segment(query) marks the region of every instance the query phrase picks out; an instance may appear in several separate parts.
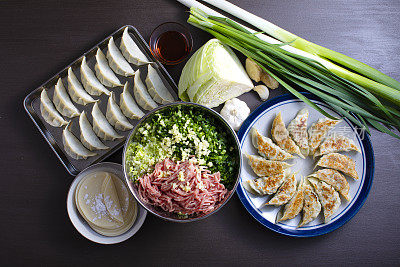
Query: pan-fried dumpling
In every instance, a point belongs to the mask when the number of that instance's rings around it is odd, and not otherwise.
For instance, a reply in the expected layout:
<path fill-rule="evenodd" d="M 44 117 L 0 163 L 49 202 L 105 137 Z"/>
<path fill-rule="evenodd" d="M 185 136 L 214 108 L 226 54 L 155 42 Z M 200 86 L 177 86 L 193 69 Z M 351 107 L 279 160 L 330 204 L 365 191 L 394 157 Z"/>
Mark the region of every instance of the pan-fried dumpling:
<path fill-rule="evenodd" d="M 260 134 L 257 129 L 253 128 L 252 128 L 251 132 L 252 142 L 254 146 L 258 149 L 259 154 L 268 159 L 272 160 L 283 161 L 285 160 L 294 158 L 293 156 L 282 149 L 279 146 L 275 145 L 271 139 Z"/>
<path fill-rule="evenodd" d="M 265 205 L 271 205 L 280 206 L 285 204 L 290 201 L 295 194 L 296 192 L 296 186 L 297 182 L 296 181 L 295 174 L 291 174 L 278 190 L 274 197 L 269 200 Z"/>
<path fill-rule="evenodd" d="M 353 140 L 349 138 L 342 135 L 334 134 L 325 139 L 319 147 L 315 154 L 314 153 L 314 157 L 323 155 L 336 152 L 344 151 L 348 151 L 352 150 L 356 151 L 360 153 L 360 150 L 356 145 Z"/>
<path fill-rule="evenodd" d="M 339 207 L 341 203 L 341 201 L 339 195 L 332 186 L 324 182 L 314 178 L 308 178 L 308 179 L 313 186 L 318 196 L 320 202 L 322 206 L 324 215 L 325 223 L 329 222 L 332 216 Z"/>
<path fill-rule="evenodd" d="M 270 176 L 257 178 L 258 179 L 249 180 L 244 182 L 243 185 L 246 190 L 251 193 L 261 195 L 267 195 L 274 194 L 282 184 L 285 180 L 287 175 L 287 172 L 283 172 L 285 173 L 282 173 Z"/>
<path fill-rule="evenodd" d="M 150 63 L 146 56 L 142 52 L 137 45 L 130 36 L 128 32 L 128 28 L 125 28 L 121 40 L 120 48 L 123 55 L 128 61 L 129 62 L 138 66 L 145 64 Z"/>
<path fill-rule="evenodd" d="M 305 157 L 308 156 L 309 150 L 308 142 L 307 125 L 308 118 L 309 114 L 308 110 L 305 108 L 298 112 L 295 118 L 289 123 L 287 128 L 290 136 L 300 149 L 301 152 Z"/>
<path fill-rule="evenodd" d="M 253 155 L 247 155 L 248 161 L 249 159 L 249 164 L 255 173 L 257 175 L 261 177 L 274 175 L 277 174 L 284 173 L 285 169 L 286 169 L 293 165 L 291 165 L 285 162 L 279 161 L 277 161 L 267 160 L 259 156 Z"/>
<path fill-rule="evenodd" d="M 286 128 L 281 115 L 280 111 L 274 120 L 271 131 L 272 138 L 279 146 L 280 147 L 291 154 L 296 154 L 300 156 L 301 158 L 305 158 L 304 157 L 301 152 L 300 149 L 290 137 L 289 134 L 288 130 Z"/>
<path fill-rule="evenodd" d="M 297 190 L 292 198 L 285 206 L 281 208 L 280 212 L 278 212 L 276 220 L 276 222 L 293 219 L 294 218 L 300 213 L 303 208 L 304 200 L 304 186 L 303 188 L 304 182 L 304 177 L 303 177 L 300 182 L 298 187 Z"/>
<path fill-rule="evenodd" d="M 81 132 L 80 138 L 83 145 L 90 150 L 102 150 L 110 148 L 108 147 L 102 143 L 93 130 L 92 126 L 91 125 L 86 116 L 85 111 L 82 111 L 82 112 L 79 119 L 80 132 Z"/>
<path fill-rule="evenodd" d="M 308 176 L 309 177 L 317 178 L 318 179 L 325 182 L 330 185 L 334 187 L 347 201 L 350 201 L 351 199 L 349 192 L 350 187 L 348 182 L 342 174 L 335 170 L 331 169 L 322 169 Z"/>
<path fill-rule="evenodd" d="M 125 131 L 129 130 L 133 128 L 133 126 L 127 119 L 123 114 L 117 103 L 115 101 L 115 96 L 113 92 L 112 91 L 109 97 L 107 106 L 106 117 L 110 124 L 114 126 L 117 130 Z"/>
<path fill-rule="evenodd" d="M 355 162 L 350 158 L 344 155 L 337 153 L 333 153 L 322 156 L 321 158 L 320 158 L 316 165 L 317 166 L 338 170 L 350 176 L 355 179 L 359 178 L 357 173 L 355 169 Z"/>
<path fill-rule="evenodd" d="M 302 219 L 300 222 L 298 227 L 301 227 L 309 223 L 315 219 L 319 214 L 321 210 L 321 204 L 317 195 L 314 190 L 312 186 L 309 182 L 308 179 L 305 179 L 304 188 L 304 199 L 303 210 Z"/>
<path fill-rule="evenodd" d="M 72 123 L 69 123 L 64 129 L 63 131 L 62 138 L 65 152 L 71 157 L 75 159 L 85 159 L 89 157 L 97 155 L 96 153 L 92 152 L 85 147 L 83 145 L 75 135 L 70 131 Z"/>
<path fill-rule="evenodd" d="M 57 110 L 63 115 L 70 118 L 77 116 L 79 116 L 80 112 L 79 111 L 74 105 L 71 100 L 62 82 L 61 78 L 59 78 L 56 85 L 55 84 L 55 88 L 53 96 L 53 102 Z"/>
<path fill-rule="evenodd" d="M 139 119 L 143 117 L 145 115 L 143 111 L 139 108 L 131 94 L 129 93 L 128 86 L 128 82 L 126 82 L 124 86 L 123 92 L 121 93 L 120 98 L 120 107 L 122 111 L 125 116 L 131 119 Z"/>
<path fill-rule="evenodd" d="M 97 96 L 101 95 L 103 93 L 109 96 L 110 92 L 107 88 L 106 89 L 103 85 L 96 77 L 93 71 L 88 66 L 86 61 L 86 57 L 84 56 L 82 61 L 80 70 L 82 83 L 85 89 L 89 94 Z"/>
<path fill-rule="evenodd" d="M 58 112 L 51 101 L 45 89 L 43 87 L 41 94 L 41 101 L 40 106 L 41 114 L 45 121 L 49 124 L 54 127 L 60 127 L 64 125 L 67 125 L 68 123 Z"/>
<path fill-rule="evenodd" d="M 97 103 L 95 103 L 92 110 L 93 125 L 93 129 L 97 136 L 98 136 L 104 140 L 114 140 L 119 138 L 123 138 L 124 136 L 118 134 L 110 124 L 107 120 L 103 113 L 101 111 Z"/>
<path fill-rule="evenodd" d="M 98 101 L 94 99 L 86 92 L 81 84 L 73 72 L 71 66 L 68 70 L 68 75 L 67 79 L 68 83 L 68 91 L 70 96 L 72 100 L 78 104 L 84 105 Z"/>
<path fill-rule="evenodd" d="M 112 36 L 109 40 L 108 44 L 107 57 L 109 65 L 114 72 L 121 75 L 126 76 L 126 77 L 134 75 L 134 71 L 130 65 L 123 56 L 115 44 L 113 37 Z"/>
<path fill-rule="evenodd" d="M 150 95 L 147 91 L 146 87 L 143 83 L 140 77 L 140 70 L 135 71 L 134 80 L 134 95 L 137 102 L 142 108 L 146 110 L 150 110 L 154 109 L 158 107 L 157 103 L 152 99 Z"/>
<path fill-rule="evenodd" d="M 314 155 L 314 154 L 321 143 L 322 141 L 325 137 L 330 129 L 331 129 L 340 122 L 342 121 L 340 120 L 334 120 L 324 117 L 326 118 L 321 118 L 308 129 L 309 141 L 309 155 Z"/>
<path fill-rule="evenodd" d="M 148 71 L 147 76 L 145 80 L 146 86 L 147 84 L 148 91 L 152 98 L 158 103 L 163 104 L 167 104 L 175 101 L 173 97 L 164 84 L 162 80 L 156 70 L 149 63 L 148 67 Z"/>
<path fill-rule="evenodd" d="M 108 64 L 107 60 L 105 56 L 100 49 L 99 47 L 96 54 L 96 60 L 95 69 L 96 75 L 100 82 L 104 85 L 109 87 L 113 87 L 122 86 L 121 82 L 120 81 L 114 73 Z"/>

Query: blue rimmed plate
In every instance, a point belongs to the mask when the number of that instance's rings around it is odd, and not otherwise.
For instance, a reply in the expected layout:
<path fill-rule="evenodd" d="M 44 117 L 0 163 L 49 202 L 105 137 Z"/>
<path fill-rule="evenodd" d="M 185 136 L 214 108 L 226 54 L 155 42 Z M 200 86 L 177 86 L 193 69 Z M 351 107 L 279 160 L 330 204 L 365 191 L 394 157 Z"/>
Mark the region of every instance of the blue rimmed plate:
<path fill-rule="evenodd" d="M 359 210 L 365 201 L 371 188 L 374 171 L 374 162 L 373 149 L 367 133 L 353 125 L 349 120 L 345 119 L 330 132 L 342 134 L 354 140 L 361 150 L 361 153 L 353 152 L 342 153 L 354 159 L 356 166 L 356 170 L 360 178 L 356 180 L 346 177 L 350 185 L 350 194 L 352 198 L 349 202 L 342 198 L 342 203 L 339 208 L 328 223 L 324 223 L 322 213 L 312 222 L 302 228 L 296 228 L 302 216 L 300 214 L 294 219 L 275 224 L 276 215 L 280 207 L 261 206 L 272 196 L 257 196 L 245 190 L 243 186 L 244 181 L 256 178 L 256 176 L 244 158 L 237 192 L 241 201 L 249 213 L 259 222 L 268 228 L 279 233 L 291 236 L 302 237 L 308 237 L 322 235 L 330 232 L 342 226 L 354 216 Z M 242 155 L 249 154 L 257 154 L 257 150 L 252 146 L 250 131 L 253 126 L 262 134 L 269 137 L 272 123 L 277 113 L 281 112 L 284 121 L 286 125 L 294 118 L 299 110 L 306 107 L 309 111 L 308 127 L 324 115 L 310 107 L 300 100 L 289 94 L 285 94 L 274 98 L 264 103 L 251 114 L 242 125 L 238 133 L 238 137 L 241 143 Z M 297 179 L 299 180 L 301 176 L 306 176 L 312 173 L 317 159 L 308 156 L 306 159 L 297 158 L 287 162 L 293 164 L 290 170 L 298 172 Z M 340 117 L 337 113 L 315 96 L 308 93 L 304 93 L 308 98 L 330 114 L 336 117 Z"/>

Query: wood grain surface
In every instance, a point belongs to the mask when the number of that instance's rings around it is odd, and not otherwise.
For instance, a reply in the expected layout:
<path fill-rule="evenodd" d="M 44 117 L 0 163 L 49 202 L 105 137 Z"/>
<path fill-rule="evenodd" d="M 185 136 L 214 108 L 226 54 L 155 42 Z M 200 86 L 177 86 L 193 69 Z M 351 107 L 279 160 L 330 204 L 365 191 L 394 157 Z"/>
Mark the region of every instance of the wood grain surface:
<path fill-rule="evenodd" d="M 399 225 L 400 203 L 399 181 L 400 177 L 400 141 L 373 130 L 372 137 L 376 162 L 374 183 L 368 199 L 357 215 L 341 228 L 325 236 L 303 239 L 291 238 L 277 234 L 265 228 L 249 215 L 236 196 L 218 213 L 203 221 L 187 224 L 169 223 L 149 215 L 140 231 L 131 239 L 121 244 L 109 246 L 99 245 L 88 241 L 77 232 L 69 221 L 66 209 L 67 192 L 74 177 L 69 176 L 24 111 L 22 103 L 26 95 L 103 38 L 124 24 L 135 25 L 147 41 L 152 30 L 162 22 L 173 21 L 184 23 L 187 18 L 186 8 L 172 0 L 86 1 L 4 1 L 0 2 L 0 78 L 1 86 L 0 109 L 0 132 L 2 142 L 0 160 L 1 183 L 0 188 L 0 266 L 30 265 L 85 266 L 202 265 L 263 266 L 270 265 L 400 265 L 400 229 Z M 267 19 L 304 38 L 356 58 L 380 70 L 400 81 L 400 0 L 388 0 L 245 0 L 233 2 L 250 11 Z M 205 33 L 191 27 L 195 50 L 211 37 Z M 183 65 L 167 68 L 177 83 Z M 252 92 L 241 97 L 249 102 L 252 109 L 256 106 L 256 95 Z M 108 160 L 121 163 L 121 151 Z M 272 92 L 272 96 L 285 93 L 281 88 Z"/>

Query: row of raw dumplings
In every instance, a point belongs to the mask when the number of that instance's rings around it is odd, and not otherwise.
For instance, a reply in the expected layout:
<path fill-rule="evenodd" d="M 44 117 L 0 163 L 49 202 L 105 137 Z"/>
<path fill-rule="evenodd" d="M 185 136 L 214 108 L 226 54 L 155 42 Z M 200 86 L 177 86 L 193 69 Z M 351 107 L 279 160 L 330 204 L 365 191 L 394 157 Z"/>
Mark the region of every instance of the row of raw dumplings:
<path fill-rule="evenodd" d="M 253 180 L 249 180 L 244 183 L 245 189 L 253 194 L 264 195 L 276 194 L 263 205 L 271 205 L 280 206 L 284 205 L 277 215 L 276 222 L 293 219 L 303 210 L 303 215 L 299 227 L 303 226 L 314 220 L 320 214 L 322 205 L 325 222 L 328 222 L 341 203 L 339 192 L 348 202 L 351 198 L 349 192 L 350 186 L 343 174 L 358 179 L 354 161 L 350 158 L 336 152 L 353 150 L 360 152 L 354 141 L 342 135 L 334 134 L 327 137 L 328 132 L 341 121 L 322 117 L 307 130 L 308 110 L 303 108 L 286 128 L 280 112 L 273 121 L 271 133 L 273 140 L 260 134 L 254 127 L 251 131 L 252 142 L 262 157 L 255 155 L 247 155 L 250 165 L 257 176 L 262 177 Z M 294 158 L 293 153 L 303 158 L 309 155 L 315 157 L 322 156 L 315 165 L 325 168 L 317 171 L 305 178 L 301 178 L 298 184 L 294 173 L 289 172 L 292 165 L 283 161 Z"/>
<path fill-rule="evenodd" d="M 95 74 L 86 63 L 86 57 L 83 57 L 80 68 L 81 82 L 75 75 L 71 67 L 68 70 L 67 80 L 68 86 L 66 90 L 60 77 L 54 89 L 53 101 L 51 101 L 45 89 L 42 90 L 40 108 L 42 116 L 46 122 L 55 127 L 61 127 L 67 125 L 63 131 L 63 142 L 65 151 L 74 159 L 82 159 L 98 154 L 92 151 L 108 149 L 98 137 L 106 141 L 124 137 L 118 134 L 115 129 L 122 131 L 130 130 L 134 127 L 126 118 L 139 119 L 145 114 L 139 107 L 145 110 L 152 110 L 160 104 L 166 104 L 174 101 L 173 97 L 165 86 L 160 76 L 130 36 L 126 27 L 121 39 L 120 51 L 117 47 L 112 36 L 109 40 L 108 45 L 107 56 L 98 48 L 96 55 Z M 114 87 L 123 86 L 116 74 L 122 75 L 127 77 L 134 76 L 134 98 L 128 90 L 128 82 L 126 82 L 120 97 L 120 105 L 116 104 L 115 94 L 106 87 Z M 80 140 L 71 132 L 72 123 L 65 120 L 63 116 L 70 118 L 79 116 Z M 92 96 L 99 96 L 102 94 L 109 95 L 105 117 L 100 109 L 97 102 Z M 84 111 L 80 112 L 73 102 L 83 106 L 94 102 L 92 110 L 93 127 L 90 123 Z M 134 71 L 129 62 L 138 66 L 148 64 L 147 76 L 144 84 L 140 77 L 140 70 Z"/>

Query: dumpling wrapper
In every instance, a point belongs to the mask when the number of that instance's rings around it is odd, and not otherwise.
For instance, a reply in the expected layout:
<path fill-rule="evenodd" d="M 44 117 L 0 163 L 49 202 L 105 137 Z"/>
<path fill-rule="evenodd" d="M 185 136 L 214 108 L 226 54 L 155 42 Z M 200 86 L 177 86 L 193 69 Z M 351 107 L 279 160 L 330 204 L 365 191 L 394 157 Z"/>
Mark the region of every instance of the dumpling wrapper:
<path fill-rule="evenodd" d="M 304 178 L 302 178 L 296 192 L 289 202 L 283 207 L 282 207 L 280 212 L 278 212 L 276 220 L 276 222 L 293 219 L 294 218 L 300 213 L 303 208 L 304 202 Z"/>
<path fill-rule="evenodd" d="M 248 160 L 251 167 L 255 173 L 257 175 L 261 177 L 270 176 L 277 174 L 279 174 L 284 173 L 285 169 L 286 169 L 293 165 L 281 161 L 277 161 L 267 160 L 259 156 L 253 155 L 247 155 Z"/>
<path fill-rule="evenodd" d="M 98 96 L 102 94 L 103 93 L 109 96 L 110 92 L 107 88 L 106 89 L 103 85 L 96 77 L 93 71 L 88 66 L 86 61 L 86 57 L 84 56 L 82 61 L 81 64 L 80 71 L 81 75 L 81 79 L 83 86 L 87 92 L 91 95 Z"/>
<path fill-rule="evenodd" d="M 112 91 L 109 97 L 107 106 L 106 117 L 110 124 L 114 126 L 117 130 L 125 131 L 129 130 L 133 128 L 133 126 L 127 119 L 122 112 L 118 105 L 115 101 L 115 96 L 113 92 Z"/>
<path fill-rule="evenodd" d="M 80 113 L 71 100 L 62 82 L 61 78 L 59 78 L 55 86 L 55 88 L 53 96 L 53 102 L 57 110 L 63 115 L 67 117 L 72 118 L 80 115 Z"/>
<path fill-rule="evenodd" d="M 174 102 L 174 98 L 164 84 L 161 78 L 157 72 L 151 65 L 152 64 L 148 64 L 148 69 L 147 76 L 145 80 L 145 81 L 149 93 L 155 102 L 162 104 L 166 104 Z"/>
<path fill-rule="evenodd" d="M 258 149 L 259 154 L 268 159 L 272 160 L 283 161 L 285 160 L 294 158 L 293 156 L 282 149 L 279 146 L 275 145 L 271 139 L 262 135 L 258 132 L 258 130 L 253 127 L 251 130 L 252 145 L 253 143 L 254 147 Z"/>
<path fill-rule="evenodd" d="M 326 183 L 315 178 L 308 178 L 308 179 L 313 186 L 318 196 L 320 202 L 322 206 L 324 215 L 325 223 L 329 222 L 331 218 L 336 211 L 339 207 L 341 203 L 341 201 L 338 192 L 330 185 Z"/>
<path fill-rule="evenodd" d="M 285 204 L 290 201 L 293 197 L 295 195 L 296 191 L 297 182 L 295 177 L 295 173 L 290 175 L 278 190 L 276 194 L 266 203 L 263 205 L 271 205 L 280 206 Z"/>
<path fill-rule="evenodd" d="M 147 91 L 146 87 L 143 83 L 140 77 L 140 70 L 137 70 L 134 76 L 134 94 L 136 101 L 142 108 L 146 110 L 150 110 L 154 109 L 158 107 L 157 103 L 152 99 L 150 95 Z"/>
<path fill-rule="evenodd" d="M 304 190 L 304 198 L 302 219 L 301 220 L 298 227 L 301 227 L 309 223 L 314 220 L 318 216 L 321 211 L 321 204 L 319 200 L 318 196 L 315 192 L 312 186 L 308 181 L 309 180 L 305 179 Z"/>
<path fill-rule="evenodd" d="M 316 165 L 317 166 L 333 169 L 338 170 L 346 174 L 355 179 L 359 179 L 358 175 L 355 169 L 355 161 L 347 156 L 337 153 L 332 153 L 323 156 L 319 159 Z"/>
<path fill-rule="evenodd" d="M 316 172 L 309 175 L 308 177 L 313 177 L 325 182 L 330 185 L 334 187 L 347 201 L 350 201 L 351 199 L 349 192 L 350 187 L 348 182 L 344 176 L 342 174 L 335 170 L 331 169 L 321 169 Z"/>
<path fill-rule="evenodd" d="M 97 155 L 97 154 L 87 149 L 75 135 L 70 131 L 72 123 L 69 123 L 64 129 L 63 131 L 62 138 L 65 152 L 71 157 L 78 160 L 79 159 L 86 159 L 89 157 Z"/>
<path fill-rule="evenodd" d="M 71 66 L 68 70 L 68 75 L 67 79 L 68 83 L 68 91 L 71 98 L 75 103 L 82 105 L 87 105 L 87 104 L 96 102 L 97 100 L 93 99 L 85 90 L 73 72 Z"/>
<path fill-rule="evenodd" d="M 249 192 L 254 194 L 263 196 L 266 195 L 274 194 L 283 183 L 287 177 L 286 172 L 266 177 L 261 177 L 256 179 L 245 181 L 243 184 L 244 188 Z"/>
<path fill-rule="evenodd" d="M 97 136 L 92 127 L 92 126 L 86 116 L 85 111 L 82 111 L 82 112 L 79 119 L 80 132 L 81 132 L 80 138 L 83 145 L 90 150 L 101 150 L 108 149 L 109 147 L 103 144 L 99 138 Z"/>
<path fill-rule="evenodd" d="M 322 141 L 330 130 L 342 120 L 334 120 L 324 117 L 326 118 L 321 118 L 308 129 L 309 143 L 308 141 L 309 147 L 309 155 L 314 155 L 314 154 L 318 148 Z"/>
<path fill-rule="evenodd" d="M 128 77 L 134 75 L 135 72 L 119 50 L 114 41 L 113 37 L 109 38 L 107 54 L 106 56 L 108 60 L 109 65 L 114 72 L 123 76 Z"/>
<path fill-rule="evenodd" d="M 360 149 L 356 146 L 355 142 L 351 139 L 342 135 L 334 134 L 332 134 L 332 135 L 326 138 L 319 147 L 315 154 L 314 153 L 314 158 L 318 156 L 324 155 L 326 154 L 344 151 L 352 151 L 350 150 L 356 151 L 360 153 Z"/>
<path fill-rule="evenodd" d="M 101 111 L 97 103 L 95 103 L 92 110 L 93 125 L 93 129 L 96 134 L 96 135 L 104 140 L 114 140 L 119 138 L 123 138 L 124 136 L 118 134 L 108 121 L 104 115 Z"/>
<path fill-rule="evenodd" d="M 300 149 L 301 153 L 306 157 L 309 153 L 308 137 L 307 128 L 307 123 L 309 114 L 308 110 L 305 108 L 299 111 L 296 116 L 288 125 L 287 129 L 289 133 L 290 136 Z"/>
<path fill-rule="evenodd" d="M 43 87 L 41 94 L 40 110 L 42 116 L 47 123 L 54 127 L 61 127 L 68 124 L 68 120 L 67 122 L 58 112 L 48 96 L 48 95 L 45 89 Z"/>
<path fill-rule="evenodd" d="M 287 129 L 286 128 L 281 115 L 281 112 L 279 112 L 273 122 L 272 128 L 271 131 L 272 138 L 276 143 L 280 147 L 284 150 L 291 154 L 296 154 L 300 156 L 302 158 L 304 158 L 303 154 L 301 153 L 300 149 L 296 144 L 291 138 Z"/>
<path fill-rule="evenodd" d="M 129 62 L 138 66 L 150 63 L 148 59 L 130 36 L 128 32 L 128 28 L 125 28 L 125 29 L 122 36 L 120 45 L 120 49 L 123 55 L 126 59 Z"/>
<path fill-rule="evenodd" d="M 122 224 L 124 223 L 123 214 L 120 203 L 118 195 L 114 184 L 114 178 L 110 175 L 109 175 L 104 179 L 101 192 L 103 194 L 104 198 L 104 202 L 108 212 L 111 217 L 115 220 Z M 120 178 L 115 178 L 115 179 L 119 179 Z"/>
<path fill-rule="evenodd" d="M 108 64 L 108 62 L 105 56 L 99 47 L 96 54 L 96 57 L 95 72 L 98 79 L 102 84 L 109 87 L 113 87 L 122 86 L 122 85 L 120 81 L 114 73 L 113 71 Z"/>
<path fill-rule="evenodd" d="M 142 118 L 145 114 L 144 113 L 139 107 L 135 101 L 133 97 L 129 92 L 128 87 L 128 82 L 126 82 L 124 86 L 123 92 L 121 93 L 120 98 L 120 106 L 121 110 L 125 116 L 131 119 L 138 119 Z"/>

